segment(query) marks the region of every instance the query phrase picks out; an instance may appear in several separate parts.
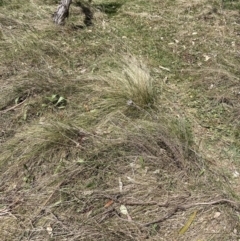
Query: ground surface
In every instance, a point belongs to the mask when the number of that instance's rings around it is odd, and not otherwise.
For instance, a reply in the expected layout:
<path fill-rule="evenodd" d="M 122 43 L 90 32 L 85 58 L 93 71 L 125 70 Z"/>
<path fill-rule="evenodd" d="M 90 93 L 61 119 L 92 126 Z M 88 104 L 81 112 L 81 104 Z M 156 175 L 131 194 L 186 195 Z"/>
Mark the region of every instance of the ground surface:
<path fill-rule="evenodd" d="M 240 184 L 240 68 L 240 2 L 232 0 L 219 1 L 211 0 L 174 0 L 124 1 L 95 0 L 91 4 L 87 2 L 73 1 L 65 26 L 57 26 L 52 23 L 51 14 L 56 10 L 58 1 L 50 0 L 0 0 L 0 181 L 0 231 L 2 240 L 166 240 L 191 240 L 195 241 L 222 240 L 240 240 L 240 202 L 239 198 Z"/>

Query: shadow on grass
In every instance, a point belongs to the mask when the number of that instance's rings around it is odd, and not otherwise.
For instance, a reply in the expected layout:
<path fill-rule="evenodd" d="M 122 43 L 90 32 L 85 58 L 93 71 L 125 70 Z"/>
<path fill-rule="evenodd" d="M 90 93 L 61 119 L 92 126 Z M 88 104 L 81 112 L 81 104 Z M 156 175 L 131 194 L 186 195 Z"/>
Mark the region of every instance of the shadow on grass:
<path fill-rule="evenodd" d="M 89 5 L 81 2 L 76 2 L 76 5 L 81 8 L 83 13 L 85 16 L 84 20 L 84 24 L 87 26 L 91 26 L 93 24 L 92 21 L 93 17 L 93 13 Z"/>
<path fill-rule="evenodd" d="M 106 3 L 96 4 L 95 7 L 106 14 L 110 17 L 117 14 L 119 8 L 121 8 L 124 3 L 122 2 L 123 3 L 112 2 L 108 2 L 110 3 Z"/>
<path fill-rule="evenodd" d="M 105 13 L 110 17 L 116 14 L 117 14 L 118 9 L 123 5 L 123 3 L 111 2 L 107 3 L 97 4 L 93 6 L 101 11 Z M 81 8 L 83 13 L 85 16 L 84 20 L 84 24 L 87 26 L 90 26 L 94 24 L 92 23 L 93 17 L 93 12 L 91 9 L 91 8 L 90 4 L 78 1 L 78 2 L 74 3 L 77 4 L 75 5 Z M 83 26 L 81 26 L 77 28 L 83 28 Z"/>

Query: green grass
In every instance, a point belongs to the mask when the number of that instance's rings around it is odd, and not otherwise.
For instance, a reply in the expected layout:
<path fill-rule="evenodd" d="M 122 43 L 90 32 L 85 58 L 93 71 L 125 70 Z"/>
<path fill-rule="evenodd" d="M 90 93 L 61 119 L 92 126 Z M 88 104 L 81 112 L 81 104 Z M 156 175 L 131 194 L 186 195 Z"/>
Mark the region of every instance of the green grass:
<path fill-rule="evenodd" d="M 51 14 L 57 9 L 58 1 L 42 1 L 1 1 L 0 57 L 0 193 L 1 237 L 5 240 L 202 240 L 237 240 L 240 231 L 238 214 L 239 208 L 239 176 L 240 171 L 239 156 L 239 82 L 238 1 L 161 1 L 106 1 L 96 0 L 91 3 L 83 2 L 93 13 L 93 25 L 86 27 L 79 2 L 73 2 L 65 26 L 56 26 L 51 21 Z M 184 226 L 194 211 L 198 214 L 184 236 L 179 234 L 179 230 Z M 132 220 L 120 211 L 120 205 L 125 205 Z M 228 199 L 214 204 L 210 202 Z"/>
<path fill-rule="evenodd" d="M 225 9 L 236 10 L 240 10 L 240 5 L 238 1 L 236 0 L 223 0 L 222 2 L 223 6 Z"/>

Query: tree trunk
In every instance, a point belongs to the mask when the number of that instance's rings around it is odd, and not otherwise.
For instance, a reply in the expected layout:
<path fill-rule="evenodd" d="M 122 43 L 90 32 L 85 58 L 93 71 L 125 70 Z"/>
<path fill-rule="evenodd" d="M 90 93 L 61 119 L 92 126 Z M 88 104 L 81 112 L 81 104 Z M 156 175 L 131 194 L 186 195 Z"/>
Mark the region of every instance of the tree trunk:
<path fill-rule="evenodd" d="M 68 18 L 69 14 L 69 11 L 70 5 L 72 2 L 72 0 L 61 0 L 61 4 L 59 5 L 57 10 L 53 15 L 53 19 L 54 23 L 61 25 L 64 25 L 65 21 L 65 18 Z"/>

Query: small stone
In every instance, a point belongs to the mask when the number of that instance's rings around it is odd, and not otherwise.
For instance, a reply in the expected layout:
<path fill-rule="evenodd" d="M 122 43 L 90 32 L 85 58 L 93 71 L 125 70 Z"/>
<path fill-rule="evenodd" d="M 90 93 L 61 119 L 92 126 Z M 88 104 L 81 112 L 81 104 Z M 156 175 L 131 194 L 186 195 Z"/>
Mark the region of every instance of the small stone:
<path fill-rule="evenodd" d="M 222 214 L 220 212 L 216 212 L 214 215 L 214 218 L 216 219 Z"/>
<path fill-rule="evenodd" d="M 234 178 L 238 178 L 240 174 L 239 173 L 238 171 L 234 171 L 233 174 L 233 175 Z"/>
<path fill-rule="evenodd" d="M 210 90 L 214 88 L 214 85 L 212 83 L 209 87 Z"/>
<path fill-rule="evenodd" d="M 133 105 L 133 101 L 132 100 L 128 100 L 127 103 L 127 105 L 130 105 L 128 106 Z"/>

